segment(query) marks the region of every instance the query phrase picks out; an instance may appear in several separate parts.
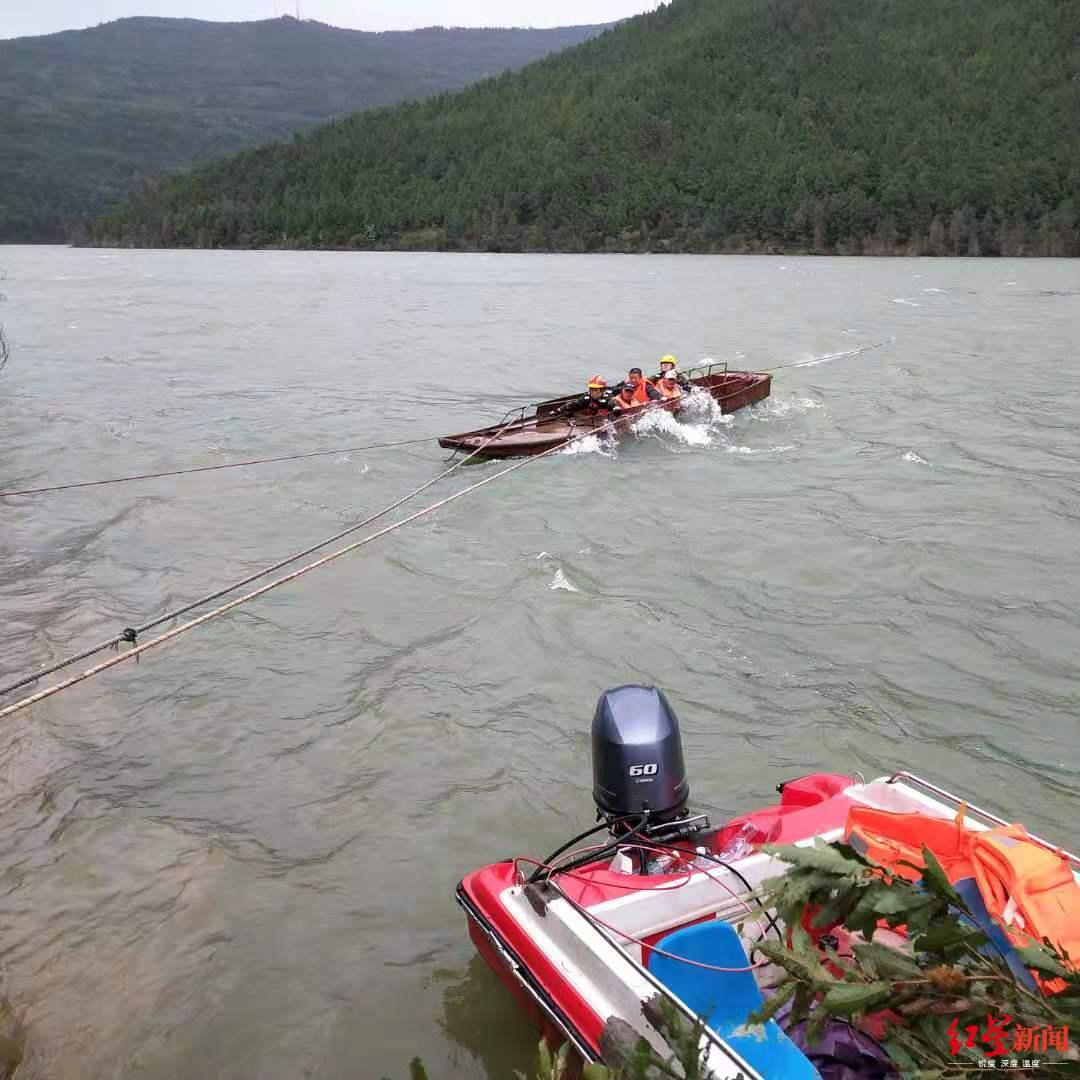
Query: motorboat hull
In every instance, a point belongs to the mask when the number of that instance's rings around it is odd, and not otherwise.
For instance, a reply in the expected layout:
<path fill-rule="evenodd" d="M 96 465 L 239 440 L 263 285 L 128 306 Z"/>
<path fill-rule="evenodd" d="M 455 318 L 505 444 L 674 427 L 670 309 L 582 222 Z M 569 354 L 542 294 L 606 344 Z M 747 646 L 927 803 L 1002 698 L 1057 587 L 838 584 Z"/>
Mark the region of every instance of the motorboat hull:
<path fill-rule="evenodd" d="M 705 920 L 731 917 L 707 908 L 710 874 L 691 887 L 675 888 L 677 876 L 654 873 L 629 879 L 645 886 L 628 898 L 625 873 L 615 873 L 604 860 L 559 878 L 528 885 L 515 859 L 486 866 L 467 875 L 457 887 L 456 899 L 467 914 L 470 935 L 478 950 L 553 1047 L 569 1042 L 583 1062 L 602 1059 L 601 1038 L 611 1017 L 619 1018 L 652 1042 L 656 1037 L 641 1017 L 641 1002 L 657 992 L 668 993 L 649 970 L 650 947 L 672 932 Z M 869 782 L 836 774 L 816 774 L 781 786 L 781 802 L 735 819 L 691 841 L 695 849 L 719 852 L 757 889 L 764 880 L 782 871 L 782 863 L 758 849 L 765 843 L 796 843 L 814 838 L 839 839 L 852 806 L 870 806 L 901 813 L 919 812 L 954 821 L 959 813 L 967 828 L 983 830 L 1002 820 L 907 772 Z M 712 1075 L 719 1078 L 761 1078 L 728 1044 L 706 1029 Z M 619 940 L 593 921 L 598 912 L 637 931 L 638 938 Z M 627 913 L 634 907 L 653 908 L 645 919 Z M 676 999 L 672 1000 L 691 1023 L 696 1017 Z M 1080 858 L 1055 849 L 1078 870 Z M 733 846 L 746 848 L 740 855 L 727 855 Z"/>

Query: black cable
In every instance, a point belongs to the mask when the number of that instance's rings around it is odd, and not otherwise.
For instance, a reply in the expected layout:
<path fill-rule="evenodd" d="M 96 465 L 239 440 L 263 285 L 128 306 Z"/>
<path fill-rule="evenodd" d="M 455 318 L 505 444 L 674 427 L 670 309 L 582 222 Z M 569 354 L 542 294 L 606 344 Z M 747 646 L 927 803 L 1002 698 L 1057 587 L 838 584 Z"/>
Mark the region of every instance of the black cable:
<path fill-rule="evenodd" d="M 533 884 L 542 877 L 554 860 L 581 841 L 615 825 L 634 819 L 641 819 L 638 825 L 629 833 L 618 838 L 618 843 L 624 842 L 627 836 L 633 836 L 646 822 L 649 815 L 629 814 L 613 819 L 609 819 L 579 834 L 559 847 L 542 861 L 543 865 L 537 867 L 527 881 L 527 884 Z M 588 861 L 593 861 L 601 857 L 607 850 L 617 845 L 613 837 L 613 842 L 594 852 L 588 852 Z M 572 863 L 558 869 L 566 869 L 573 865 Z"/>

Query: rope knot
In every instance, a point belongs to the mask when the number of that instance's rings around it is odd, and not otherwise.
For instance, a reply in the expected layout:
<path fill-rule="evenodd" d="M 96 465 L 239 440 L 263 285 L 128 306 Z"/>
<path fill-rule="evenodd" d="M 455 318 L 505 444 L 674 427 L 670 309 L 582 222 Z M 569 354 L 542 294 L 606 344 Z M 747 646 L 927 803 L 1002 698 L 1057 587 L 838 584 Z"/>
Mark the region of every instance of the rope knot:
<path fill-rule="evenodd" d="M 124 629 L 121 638 L 122 641 L 135 645 L 137 644 L 137 629 L 130 627 Z"/>

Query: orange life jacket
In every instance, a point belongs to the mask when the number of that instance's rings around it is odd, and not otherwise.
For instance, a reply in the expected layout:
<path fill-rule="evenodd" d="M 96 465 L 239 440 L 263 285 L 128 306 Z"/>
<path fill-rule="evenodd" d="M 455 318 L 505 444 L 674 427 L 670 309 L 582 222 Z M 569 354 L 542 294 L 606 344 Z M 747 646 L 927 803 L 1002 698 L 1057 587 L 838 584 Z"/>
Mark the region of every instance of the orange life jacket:
<path fill-rule="evenodd" d="M 967 856 L 966 839 L 970 832 L 963 827 L 962 813 L 954 820 L 939 818 L 920 813 L 898 813 L 858 805 L 850 807 L 845 832 L 845 840 L 868 858 L 886 867 L 895 876 L 915 881 L 921 877 L 924 864 L 922 845 L 926 844 L 942 864 L 951 882 L 972 875 L 972 868 Z"/>
<path fill-rule="evenodd" d="M 657 388 L 665 400 L 669 400 L 681 397 L 683 393 L 676 382 L 669 390 L 666 386 L 664 380 L 662 380 L 657 383 Z"/>
<path fill-rule="evenodd" d="M 639 403 L 636 398 L 636 396 L 632 396 L 629 400 L 625 399 L 622 393 L 621 393 L 615 397 L 614 401 L 621 409 L 626 410 L 634 408 Z"/>
<path fill-rule="evenodd" d="M 1014 945 L 1021 947 L 1047 940 L 1075 961 L 1080 955 L 1080 887 L 1066 858 L 1031 839 L 1022 825 L 1010 825 L 982 831 L 963 828 L 963 806 L 954 821 L 917 813 L 894 813 L 860 806 L 851 808 L 844 836 L 854 847 L 898 876 L 917 881 L 922 873 L 902 864 L 925 865 L 921 847 L 925 844 L 941 864 L 952 884 L 973 876 L 990 915 Z M 1067 986 L 1063 980 L 1035 976 L 1046 994 L 1058 993 Z"/>
<path fill-rule="evenodd" d="M 643 378 L 635 385 L 633 399 L 634 404 L 645 404 L 650 400 L 648 391 L 653 385 Z"/>
<path fill-rule="evenodd" d="M 1067 953 L 1075 964 L 1080 958 L 1080 889 L 1068 862 L 1063 856 L 1031 840 L 1021 826 L 1009 826 L 971 834 L 969 844 L 970 858 L 976 881 L 987 908 L 1000 923 L 1013 944 L 1022 947 L 1048 939 L 1059 953 Z M 1067 986 L 1063 979 L 1040 980 L 1046 993 L 1058 993 Z"/>

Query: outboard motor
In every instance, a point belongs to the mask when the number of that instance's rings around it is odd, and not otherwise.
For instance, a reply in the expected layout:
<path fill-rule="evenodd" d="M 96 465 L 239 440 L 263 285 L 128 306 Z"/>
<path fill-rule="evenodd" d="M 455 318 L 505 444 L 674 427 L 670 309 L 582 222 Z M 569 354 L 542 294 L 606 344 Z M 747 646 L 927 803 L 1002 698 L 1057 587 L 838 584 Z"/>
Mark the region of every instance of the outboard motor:
<path fill-rule="evenodd" d="M 592 746 L 595 802 L 600 816 L 607 819 L 615 832 L 631 828 L 631 823 L 619 823 L 617 819 L 647 813 L 649 826 L 668 824 L 686 815 L 689 792 L 678 720 L 664 693 L 655 687 L 638 684 L 627 684 L 607 690 L 599 697 L 592 725 Z"/>

